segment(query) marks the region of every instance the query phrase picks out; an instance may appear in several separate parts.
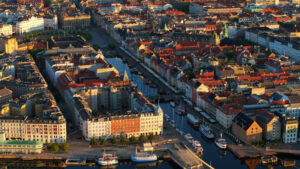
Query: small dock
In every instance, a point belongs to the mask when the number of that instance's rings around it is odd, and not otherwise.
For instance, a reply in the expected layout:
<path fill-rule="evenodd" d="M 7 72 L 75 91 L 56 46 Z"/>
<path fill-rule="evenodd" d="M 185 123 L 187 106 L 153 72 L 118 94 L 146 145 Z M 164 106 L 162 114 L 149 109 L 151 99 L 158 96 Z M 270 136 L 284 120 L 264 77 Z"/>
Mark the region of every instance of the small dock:
<path fill-rule="evenodd" d="M 267 151 L 263 148 L 259 148 L 250 146 L 244 146 L 246 145 L 241 146 L 237 145 L 234 145 L 230 144 L 232 145 L 228 145 L 228 149 L 237 157 L 240 159 L 243 158 L 258 158 L 264 156 L 268 156 L 275 155 L 278 154 L 274 151 Z"/>
<path fill-rule="evenodd" d="M 177 145 L 179 144 L 174 143 L 173 146 L 171 143 L 169 146 L 170 156 L 181 168 L 186 169 L 203 169 L 208 168 L 213 169 L 213 167 L 212 167 L 199 158 L 196 154 L 185 145 L 183 144 Z"/>

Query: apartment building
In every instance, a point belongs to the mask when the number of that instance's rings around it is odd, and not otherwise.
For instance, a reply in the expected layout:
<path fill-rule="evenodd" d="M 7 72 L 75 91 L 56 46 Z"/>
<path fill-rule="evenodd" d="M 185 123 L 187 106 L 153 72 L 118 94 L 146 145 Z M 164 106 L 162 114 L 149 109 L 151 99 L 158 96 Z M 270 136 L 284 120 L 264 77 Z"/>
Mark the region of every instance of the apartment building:
<path fill-rule="evenodd" d="M 91 16 L 89 15 L 84 14 L 76 15 L 68 15 L 67 13 L 63 13 L 65 14 L 60 15 L 59 20 L 60 27 L 65 30 L 69 30 L 82 29 L 86 28 L 90 26 L 91 18 Z"/>
<path fill-rule="evenodd" d="M 243 113 L 239 113 L 234 119 L 232 125 L 232 133 L 236 136 L 242 141 L 247 144 L 251 144 L 254 142 L 261 141 L 262 139 L 262 129 L 258 124 L 258 123 Z"/>
<path fill-rule="evenodd" d="M 0 89 L 0 105 L 4 104 L 5 103 L 6 103 L 12 99 L 12 91 L 6 88 L 2 88 L 4 89 Z"/>
<path fill-rule="evenodd" d="M 284 143 L 295 143 L 297 142 L 298 126 L 299 122 L 293 117 L 285 117 L 283 120 L 282 124 L 283 128 L 282 129 L 282 138 Z"/>
<path fill-rule="evenodd" d="M 279 117 L 267 111 L 263 110 L 258 110 L 260 111 L 256 112 L 256 120 L 258 124 L 262 127 L 263 131 L 263 137 L 265 140 L 272 141 L 276 140 L 281 138 L 281 123 Z"/>

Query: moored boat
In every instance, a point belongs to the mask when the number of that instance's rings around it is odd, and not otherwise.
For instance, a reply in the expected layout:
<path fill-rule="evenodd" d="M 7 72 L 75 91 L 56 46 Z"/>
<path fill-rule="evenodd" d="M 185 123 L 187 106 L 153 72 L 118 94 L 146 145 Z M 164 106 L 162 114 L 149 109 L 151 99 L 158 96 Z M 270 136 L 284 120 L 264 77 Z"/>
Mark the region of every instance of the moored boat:
<path fill-rule="evenodd" d="M 178 106 L 174 109 L 176 109 L 175 112 L 179 115 L 185 115 L 188 113 L 184 110 L 186 109 L 182 106 Z"/>
<path fill-rule="evenodd" d="M 175 102 L 173 101 L 170 102 L 171 107 L 175 108 L 173 107 L 175 107 Z"/>
<path fill-rule="evenodd" d="M 137 148 L 135 154 L 131 156 L 131 160 L 134 162 L 142 163 L 143 162 L 152 162 L 157 160 L 157 155 L 152 153 L 144 152 L 137 152 Z"/>
<path fill-rule="evenodd" d="M 185 136 L 184 134 L 184 138 L 190 143 L 194 142 L 193 141 L 193 138 L 191 134 L 189 133 L 188 132 Z"/>
<path fill-rule="evenodd" d="M 104 154 L 103 152 L 102 157 L 99 157 L 96 161 L 99 165 L 103 166 L 114 165 L 118 164 L 118 157 L 116 155 L 112 154 L 106 154 L 104 150 Z"/>
<path fill-rule="evenodd" d="M 273 163 L 273 164 L 278 162 L 278 158 L 277 157 L 273 155 L 274 156 L 265 156 L 261 157 L 261 163 L 264 164 L 268 164 Z"/>
<path fill-rule="evenodd" d="M 200 123 L 200 120 L 196 117 L 193 115 L 189 113 L 188 115 L 187 113 L 187 119 L 189 123 L 190 124 L 194 127 L 198 128 Z"/>
<path fill-rule="evenodd" d="M 205 137 L 209 139 L 213 139 L 214 137 L 214 135 L 210 127 L 206 125 L 200 125 L 200 131 Z"/>
<path fill-rule="evenodd" d="M 227 148 L 227 144 L 226 139 L 225 139 L 221 137 L 222 138 L 216 138 L 215 142 L 216 146 L 220 148 L 221 149 L 225 150 Z"/>

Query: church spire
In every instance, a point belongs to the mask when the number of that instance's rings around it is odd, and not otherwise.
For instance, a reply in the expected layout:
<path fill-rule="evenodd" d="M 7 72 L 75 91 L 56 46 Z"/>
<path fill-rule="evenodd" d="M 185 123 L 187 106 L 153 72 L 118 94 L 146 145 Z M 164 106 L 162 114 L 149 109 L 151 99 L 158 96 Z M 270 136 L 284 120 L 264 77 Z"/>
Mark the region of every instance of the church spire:
<path fill-rule="evenodd" d="M 123 77 L 123 81 L 125 81 L 129 80 L 128 74 L 126 70 L 125 71 Z"/>

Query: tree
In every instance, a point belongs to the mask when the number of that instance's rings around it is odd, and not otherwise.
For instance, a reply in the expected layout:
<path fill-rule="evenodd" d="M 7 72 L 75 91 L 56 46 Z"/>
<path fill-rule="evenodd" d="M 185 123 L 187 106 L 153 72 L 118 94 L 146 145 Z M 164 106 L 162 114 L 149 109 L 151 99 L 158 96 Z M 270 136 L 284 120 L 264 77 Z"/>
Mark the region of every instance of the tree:
<path fill-rule="evenodd" d="M 120 141 L 121 143 L 125 143 L 126 141 L 126 139 L 124 135 L 121 135 L 120 137 Z"/>
<path fill-rule="evenodd" d="M 107 140 L 103 138 L 102 137 L 100 144 L 102 145 L 106 145 L 107 144 Z"/>
<path fill-rule="evenodd" d="M 70 145 L 67 143 L 63 143 L 61 146 L 61 150 L 65 152 L 69 151 L 70 149 Z"/>
<path fill-rule="evenodd" d="M 56 153 L 57 152 L 58 152 L 60 148 L 59 147 L 57 144 L 53 144 L 52 149 L 52 151 Z"/>
<path fill-rule="evenodd" d="M 94 44 L 93 47 L 96 51 L 100 49 L 100 46 L 96 44 Z"/>
<path fill-rule="evenodd" d="M 109 49 L 114 50 L 116 48 L 115 44 L 111 43 L 109 43 L 108 46 Z"/>
<path fill-rule="evenodd" d="M 111 138 L 111 143 L 114 144 L 118 143 L 117 142 L 117 140 L 115 136 L 113 136 L 112 140 Z"/>
<path fill-rule="evenodd" d="M 136 142 L 136 137 L 135 136 L 131 136 L 129 139 L 130 142 L 132 143 Z"/>
<path fill-rule="evenodd" d="M 94 136 L 90 141 L 90 145 L 95 146 L 93 145 L 98 145 L 99 143 L 98 138 L 97 140 Z"/>
<path fill-rule="evenodd" d="M 152 133 L 147 137 L 149 138 L 147 139 L 151 141 L 155 139 L 155 137 L 153 133 Z"/>
<path fill-rule="evenodd" d="M 143 134 L 142 133 L 139 137 L 139 141 L 142 142 L 144 142 L 146 139 L 145 135 Z"/>

